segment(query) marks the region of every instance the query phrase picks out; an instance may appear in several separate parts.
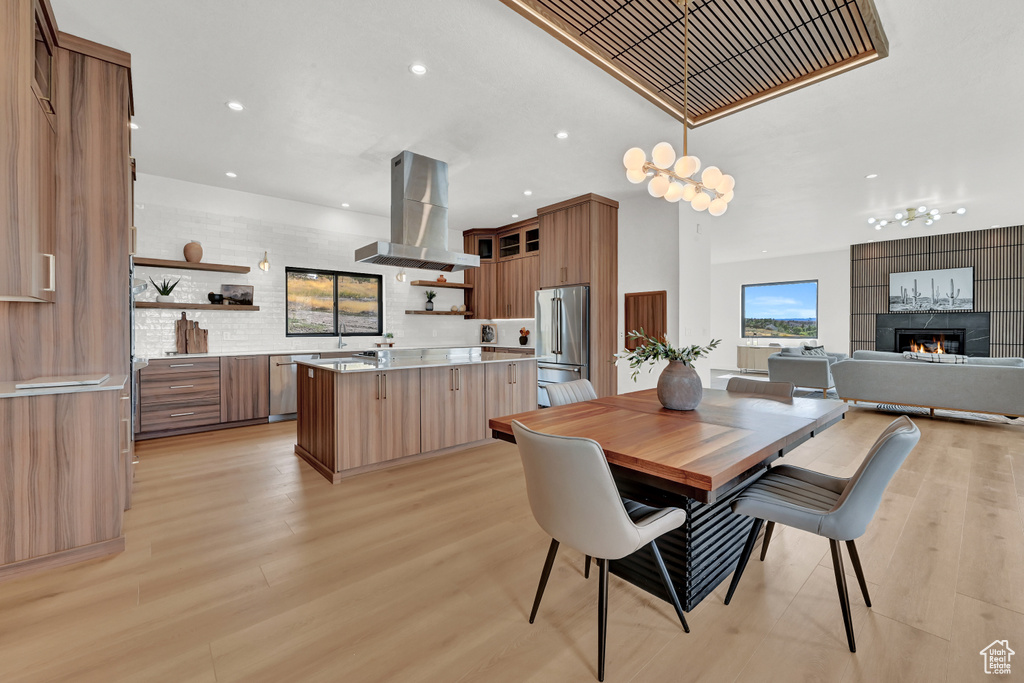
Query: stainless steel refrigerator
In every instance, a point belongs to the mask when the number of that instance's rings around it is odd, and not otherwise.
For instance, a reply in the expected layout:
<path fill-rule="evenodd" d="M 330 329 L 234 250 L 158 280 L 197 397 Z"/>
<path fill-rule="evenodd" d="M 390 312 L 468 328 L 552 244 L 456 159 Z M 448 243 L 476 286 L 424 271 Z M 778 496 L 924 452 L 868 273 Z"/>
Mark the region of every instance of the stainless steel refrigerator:
<path fill-rule="evenodd" d="M 535 293 L 535 337 L 536 352 L 539 357 L 538 368 L 538 404 L 544 406 L 550 405 L 545 387 L 549 384 L 589 378 L 590 343 L 589 312 L 589 286 L 572 286 L 561 288 L 540 290 Z"/>

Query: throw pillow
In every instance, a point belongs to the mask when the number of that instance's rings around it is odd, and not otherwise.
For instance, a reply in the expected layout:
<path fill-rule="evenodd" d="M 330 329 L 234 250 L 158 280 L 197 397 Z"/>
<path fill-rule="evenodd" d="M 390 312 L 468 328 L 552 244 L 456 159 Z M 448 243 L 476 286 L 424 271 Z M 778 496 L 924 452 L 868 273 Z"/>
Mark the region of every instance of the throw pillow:
<path fill-rule="evenodd" d="M 903 353 L 904 358 L 910 360 L 935 363 L 956 364 L 968 364 L 968 357 L 963 355 L 930 353 L 917 353 L 908 351 Z"/>
<path fill-rule="evenodd" d="M 802 355 L 801 347 L 782 347 L 781 354 L 788 356 L 798 356 Z"/>
<path fill-rule="evenodd" d="M 804 347 L 802 351 L 802 355 L 809 356 L 828 357 L 822 345 L 817 347 Z"/>

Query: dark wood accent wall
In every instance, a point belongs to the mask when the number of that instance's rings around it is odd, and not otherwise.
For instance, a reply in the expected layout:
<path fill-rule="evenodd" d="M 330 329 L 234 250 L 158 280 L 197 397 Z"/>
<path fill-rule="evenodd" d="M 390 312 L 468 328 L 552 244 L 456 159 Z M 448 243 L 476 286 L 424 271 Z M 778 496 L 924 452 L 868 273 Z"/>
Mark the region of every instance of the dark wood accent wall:
<path fill-rule="evenodd" d="M 983 230 L 945 234 L 855 245 L 851 246 L 851 352 L 861 349 L 875 350 L 875 318 L 877 314 L 888 313 L 889 273 L 922 270 L 967 267 L 974 267 L 975 311 L 991 313 L 991 342 L 990 355 L 994 357 L 1024 357 L 1024 225 Z"/>
<path fill-rule="evenodd" d="M 625 332 L 627 336 L 625 347 L 629 350 L 635 350 L 638 346 L 639 341 L 628 338 L 630 332 L 643 330 L 644 334 L 659 339 L 663 338 L 667 333 L 667 290 L 630 293 L 624 295 L 625 302 L 624 306 Z"/>

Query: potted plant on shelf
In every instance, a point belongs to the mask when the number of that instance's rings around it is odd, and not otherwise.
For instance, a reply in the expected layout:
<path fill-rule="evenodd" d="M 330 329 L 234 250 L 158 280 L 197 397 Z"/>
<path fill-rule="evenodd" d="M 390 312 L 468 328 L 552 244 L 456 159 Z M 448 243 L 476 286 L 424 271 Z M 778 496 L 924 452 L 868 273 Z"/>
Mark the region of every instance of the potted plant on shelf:
<path fill-rule="evenodd" d="M 172 283 L 167 279 L 162 280 L 162 282 L 158 284 L 150 277 L 150 282 L 152 283 L 158 294 L 155 301 L 163 303 L 169 303 L 174 301 L 173 297 L 171 296 L 174 289 L 180 281 L 180 278 Z"/>
<path fill-rule="evenodd" d="M 425 310 L 429 311 L 433 311 L 434 307 L 433 300 L 436 296 L 436 292 L 432 290 L 426 290 L 425 294 L 427 301 L 426 300 Z"/>
<path fill-rule="evenodd" d="M 524 327 L 520 328 L 520 334 L 519 341 L 522 346 L 526 346 L 529 342 L 529 338 L 530 330 Z"/>
<path fill-rule="evenodd" d="M 393 339 L 394 335 L 390 332 L 387 332 L 382 335 L 383 340 L 375 345 L 379 348 L 386 347 L 393 347 L 394 343 Z"/>
<path fill-rule="evenodd" d="M 615 355 L 616 361 L 627 360 L 633 372 L 631 377 L 635 381 L 642 366 L 648 363 L 651 367 L 650 372 L 658 361 L 665 360 L 670 361 L 659 377 L 657 388 L 658 398 L 664 407 L 673 410 L 693 410 L 699 405 L 703 393 L 701 381 L 693 367 L 693 362 L 705 356 L 720 344 L 722 340 L 711 340 L 707 346 L 692 345 L 675 349 L 667 339 L 657 339 L 646 335 L 642 329 L 628 333 L 628 338 L 640 342 L 635 350 L 621 352 Z"/>

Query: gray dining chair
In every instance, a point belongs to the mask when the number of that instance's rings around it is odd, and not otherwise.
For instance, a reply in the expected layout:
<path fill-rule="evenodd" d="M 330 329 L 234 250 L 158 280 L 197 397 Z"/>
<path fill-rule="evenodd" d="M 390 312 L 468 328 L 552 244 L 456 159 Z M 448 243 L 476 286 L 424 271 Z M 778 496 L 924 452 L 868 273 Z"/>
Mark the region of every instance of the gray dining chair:
<path fill-rule="evenodd" d="M 761 556 L 764 561 L 775 524 L 781 524 L 829 538 L 837 587 L 850 651 L 856 652 L 853 627 L 840 543 L 845 541 L 866 605 L 871 606 L 868 590 L 854 541 L 863 534 L 878 508 L 887 485 L 920 439 L 920 430 L 907 416 L 900 416 L 882 432 L 852 477 L 844 479 L 789 465 L 773 467 L 763 476 L 743 491 L 732 503 L 733 512 L 755 518 L 738 562 L 724 604 L 730 603 L 751 554 L 762 525 L 767 521 Z"/>
<path fill-rule="evenodd" d="M 731 377 L 727 385 L 726 390 L 730 392 L 768 395 L 782 397 L 793 397 L 795 390 L 795 385 L 791 382 L 778 382 L 764 381 L 735 377 Z"/>
<path fill-rule="evenodd" d="M 609 561 L 621 559 L 647 546 L 650 550 L 665 588 L 684 630 L 689 630 L 680 602 L 656 543 L 657 538 L 681 526 L 686 520 L 686 512 L 677 508 L 653 508 L 620 496 L 601 445 L 590 439 L 550 435 L 532 431 L 517 421 L 512 421 L 512 427 L 523 465 L 530 507 L 536 520 L 543 530 L 552 537 L 529 619 L 530 624 L 534 623 L 560 542 L 597 559 L 600 574 L 598 606 L 598 681 L 604 680 L 608 600 Z"/>
<path fill-rule="evenodd" d="M 546 386 L 549 402 L 552 407 L 598 399 L 595 389 L 589 380 L 581 379 L 557 384 L 550 384 Z"/>

